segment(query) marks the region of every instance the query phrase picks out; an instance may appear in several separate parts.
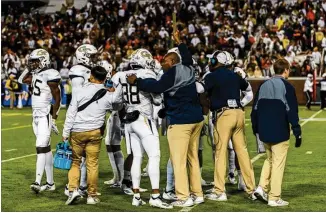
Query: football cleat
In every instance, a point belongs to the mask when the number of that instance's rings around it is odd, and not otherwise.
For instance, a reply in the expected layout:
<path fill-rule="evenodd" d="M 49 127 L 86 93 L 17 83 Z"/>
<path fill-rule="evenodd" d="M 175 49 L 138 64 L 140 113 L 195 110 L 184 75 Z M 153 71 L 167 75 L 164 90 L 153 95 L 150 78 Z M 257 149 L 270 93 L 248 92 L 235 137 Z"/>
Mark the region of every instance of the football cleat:
<path fill-rule="evenodd" d="M 155 198 L 152 195 L 149 201 L 149 205 L 155 207 L 156 207 L 164 209 L 172 209 L 173 207 L 173 206 L 162 201 L 162 197 L 160 196 L 159 196 Z"/>
<path fill-rule="evenodd" d="M 253 200 L 251 201 L 257 200 L 257 198 L 253 192 L 252 194 L 250 194 L 248 195 L 248 199 Z"/>
<path fill-rule="evenodd" d="M 115 183 L 109 186 L 111 188 L 121 188 L 121 184 L 119 183 Z"/>
<path fill-rule="evenodd" d="M 211 186 L 214 185 L 210 182 L 208 182 L 203 179 L 201 179 L 201 185 L 204 186 Z"/>
<path fill-rule="evenodd" d="M 87 197 L 87 187 L 82 187 L 81 185 L 78 189 L 78 193 L 79 193 L 81 197 Z"/>
<path fill-rule="evenodd" d="M 133 196 L 132 205 L 135 206 L 139 206 L 147 204 L 146 203 L 146 202 L 143 201 L 140 197 L 141 196 L 137 197 L 139 196 Z"/>
<path fill-rule="evenodd" d="M 234 173 L 229 173 L 228 175 L 228 179 L 231 184 L 233 185 L 237 184 L 237 181 L 236 181 Z"/>
<path fill-rule="evenodd" d="M 113 178 L 112 179 L 104 182 L 104 184 L 108 185 L 112 185 L 118 182 L 115 180 L 117 179 Z"/>
<path fill-rule="evenodd" d="M 72 204 L 74 201 L 81 197 L 81 196 L 76 188 L 73 192 L 69 192 L 69 196 L 68 199 L 65 204 L 68 205 Z"/>
<path fill-rule="evenodd" d="M 128 195 L 133 195 L 134 194 L 131 188 L 126 185 L 127 184 L 122 184 L 121 188 L 124 193 Z"/>
<path fill-rule="evenodd" d="M 168 191 L 164 190 L 163 197 L 163 199 L 168 200 L 177 200 L 177 197 L 174 190 L 172 190 Z"/>
<path fill-rule="evenodd" d="M 54 183 L 52 184 L 46 183 L 46 184 L 41 186 L 40 190 L 41 192 L 44 191 L 54 191 L 55 189 L 55 184 Z"/>
<path fill-rule="evenodd" d="M 35 182 L 31 184 L 30 187 L 37 195 L 41 190 L 41 187 L 39 183 Z"/>
<path fill-rule="evenodd" d="M 67 185 L 66 183 L 65 188 L 64 194 L 69 197 L 69 192 L 68 183 Z"/>

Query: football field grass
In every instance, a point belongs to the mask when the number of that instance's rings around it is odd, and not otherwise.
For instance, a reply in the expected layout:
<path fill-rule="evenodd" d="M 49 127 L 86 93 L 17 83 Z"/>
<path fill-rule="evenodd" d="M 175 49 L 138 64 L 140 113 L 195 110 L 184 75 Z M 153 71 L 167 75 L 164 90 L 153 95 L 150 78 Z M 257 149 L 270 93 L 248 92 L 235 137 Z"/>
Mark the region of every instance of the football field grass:
<path fill-rule="evenodd" d="M 67 171 L 54 169 L 54 178 L 56 185 L 56 191 L 34 194 L 29 187 L 35 179 L 36 154 L 35 147 L 35 137 L 31 127 L 32 120 L 30 107 L 22 110 L 15 110 L 3 109 L 1 116 L 2 120 L 1 135 L 1 211 L 36 211 L 59 212 L 63 211 L 90 212 L 128 211 L 166 211 L 162 209 L 152 208 L 147 205 L 135 208 L 131 204 L 132 197 L 121 193 L 121 189 L 113 189 L 102 183 L 106 180 L 111 179 L 113 175 L 106 152 L 104 140 L 101 147 L 100 160 L 99 190 L 102 194 L 100 197 L 101 203 L 94 205 L 86 205 L 86 200 L 82 199 L 75 205 L 68 206 L 64 205 L 67 198 L 64 194 L 64 187 L 67 182 Z M 204 204 L 188 208 L 175 208 L 168 211 L 207 211 L 211 212 L 222 211 L 290 211 L 294 212 L 311 211 L 326 211 L 326 111 L 319 111 L 319 107 L 315 106 L 310 112 L 301 107 L 299 115 L 301 120 L 303 135 L 303 142 L 300 148 L 294 148 L 294 139 L 292 135 L 284 176 L 282 190 L 282 199 L 291 202 L 289 206 L 277 208 L 268 207 L 263 201 L 250 201 L 244 192 L 239 192 L 236 185 L 230 185 L 226 180 L 226 187 L 228 198 L 228 202 L 217 202 L 206 200 Z M 252 133 L 250 119 L 250 108 L 246 108 L 246 135 L 249 153 L 253 162 L 256 184 L 258 184 L 262 165 L 266 155 L 257 156 L 255 139 Z M 213 181 L 213 175 L 214 171 L 212 159 L 212 151 L 205 136 L 203 178 L 207 181 Z M 169 156 L 167 138 L 161 135 L 160 139 L 161 145 L 161 172 L 160 189 L 164 188 L 166 181 L 166 164 Z M 66 111 L 61 109 L 57 123 L 61 133 Z M 150 190 L 149 177 L 142 177 L 141 186 Z M 51 144 L 53 150 L 57 144 L 62 137 L 53 134 Z M 149 192 L 145 192 L 141 196 L 147 203 L 149 198 Z M 125 155 L 125 143 L 122 141 L 122 148 Z M 144 157 L 143 168 L 146 164 L 147 157 Z M 45 171 L 42 182 L 45 183 Z M 209 189 L 205 186 L 204 190 Z"/>

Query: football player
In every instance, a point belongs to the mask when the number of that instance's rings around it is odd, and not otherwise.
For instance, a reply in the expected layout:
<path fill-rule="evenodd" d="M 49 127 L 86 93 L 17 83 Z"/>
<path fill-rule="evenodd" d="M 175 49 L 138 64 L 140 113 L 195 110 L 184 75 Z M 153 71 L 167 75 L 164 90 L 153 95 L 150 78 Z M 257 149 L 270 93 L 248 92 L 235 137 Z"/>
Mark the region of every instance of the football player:
<path fill-rule="evenodd" d="M 36 193 L 43 191 L 55 191 L 55 186 L 53 178 L 53 157 L 50 144 L 51 138 L 51 129 L 57 134 L 59 133 L 55 123 L 59 112 L 61 101 L 60 85 L 61 77 L 58 71 L 50 68 L 50 57 L 48 52 L 43 49 L 37 49 L 32 51 L 28 60 L 28 70 L 24 71 L 18 80 L 21 83 L 31 84 L 33 90 L 32 94 L 33 130 L 36 137 L 36 150 L 37 154 L 36 171 L 36 177 L 35 182 L 30 185 L 30 188 Z M 45 170 L 47 180 L 46 184 L 41 186 L 41 182 L 44 170 Z M 55 103 L 52 107 L 51 103 L 54 98 Z"/>
<path fill-rule="evenodd" d="M 128 154 L 133 153 L 133 161 L 131 169 L 131 175 L 134 193 L 132 203 L 133 206 L 138 206 L 146 204 L 140 197 L 140 193 L 141 165 L 144 152 L 148 155 L 149 160 L 148 165 L 148 173 L 152 187 L 152 191 L 149 202 L 150 206 L 168 209 L 174 208 L 171 205 L 164 203 L 160 195 L 159 185 L 160 171 L 160 151 L 159 136 L 152 117 L 153 113 L 153 104 L 161 104 L 161 94 L 156 95 L 139 91 L 136 84 L 129 85 L 126 78 L 129 74 L 135 74 L 140 78 L 156 78 L 156 74 L 150 69 L 153 68 L 154 64 L 153 58 L 150 52 L 144 49 L 138 49 L 132 53 L 130 61 L 130 66 L 132 70 L 124 72 L 120 72 L 113 76 L 112 80 L 114 84 L 121 84 L 123 88 L 123 96 L 126 106 L 126 121 L 125 130 L 127 150 Z"/>
<path fill-rule="evenodd" d="M 103 183 L 109 185 L 114 188 L 119 187 L 120 189 L 124 174 L 124 158 L 123 154 L 121 150 L 121 144 L 122 136 L 120 128 L 121 124 L 118 111 L 112 111 L 107 121 L 107 133 L 105 139 L 105 141 L 107 152 L 112 169 L 114 175 L 113 179 L 112 179 Z M 113 70 L 113 66 L 104 60 L 97 64 L 104 67 L 108 73 L 105 87 L 110 88 L 114 87 L 111 79 L 114 74 Z"/>
<path fill-rule="evenodd" d="M 96 65 L 97 56 L 97 49 L 93 45 L 87 44 L 83 44 L 77 48 L 75 55 L 76 56 L 77 64 L 72 67 L 69 71 L 69 77 L 71 81 L 72 85 L 72 97 L 74 94 L 75 89 L 81 87 L 86 83 L 87 83 L 90 76 L 91 68 Z M 80 186 L 79 191 L 82 196 L 86 196 L 87 184 L 87 179 L 86 166 L 85 157 L 82 158 L 81 169 L 81 173 Z M 66 196 L 68 191 L 66 186 L 65 195 L 66 193 Z"/>

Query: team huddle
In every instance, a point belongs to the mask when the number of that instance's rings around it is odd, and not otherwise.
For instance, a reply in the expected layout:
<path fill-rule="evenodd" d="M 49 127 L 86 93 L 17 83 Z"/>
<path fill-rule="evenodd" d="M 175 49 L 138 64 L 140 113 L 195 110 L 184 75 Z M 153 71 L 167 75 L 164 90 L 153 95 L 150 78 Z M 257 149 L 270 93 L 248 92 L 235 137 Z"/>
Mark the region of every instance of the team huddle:
<path fill-rule="evenodd" d="M 170 209 L 174 206 L 188 206 L 204 203 L 204 196 L 192 195 L 190 204 L 177 202 L 178 198 L 175 193 L 174 170 L 170 159 L 167 164 L 167 180 L 164 192 L 160 193 L 160 150 L 159 129 L 168 126 L 164 109 L 164 99 L 162 93 L 152 93 L 139 90 L 137 84 L 131 84 L 127 77 L 131 75 L 136 75 L 138 79 L 152 79 L 159 80 L 163 74 L 161 65 L 147 49 L 137 49 L 130 56 L 127 67 L 122 71 L 116 72 L 107 61 L 97 61 L 98 51 L 93 45 L 84 44 L 77 48 L 75 56 L 78 64 L 71 67 L 69 72 L 72 88 L 72 99 L 76 98 L 80 89 L 88 85 L 92 70 L 96 67 L 102 67 L 106 72 L 105 88 L 111 95 L 106 111 L 111 113 L 106 123 L 105 145 L 114 176 L 113 179 L 103 182 L 113 188 L 121 188 L 123 193 L 133 196 L 132 205 L 138 206 L 147 204 L 140 198 L 140 193 L 148 190 L 140 188 L 141 176 L 149 176 L 152 190 L 149 202 L 150 206 L 166 209 Z M 36 193 L 55 190 L 55 184 L 53 178 L 53 158 L 51 150 L 51 131 L 59 134 L 56 122 L 60 108 L 61 101 L 59 84 L 61 80 L 59 72 L 50 68 L 50 55 L 45 49 L 36 49 L 31 53 L 28 63 L 30 68 L 22 73 L 18 81 L 29 84 L 33 87 L 32 99 L 33 121 L 33 130 L 36 137 L 36 145 L 37 157 L 35 182 L 29 187 Z M 89 186 L 88 181 L 89 177 L 86 160 L 86 155 L 82 155 L 80 165 L 80 177 L 78 177 L 78 184 L 70 182 L 66 184 L 64 195 L 68 196 L 67 205 L 71 204 L 80 197 L 87 197 L 87 204 L 94 204 L 99 203 L 97 186 Z M 228 179 L 231 184 L 238 184 L 238 189 L 245 191 L 246 187 L 233 148 L 231 139 L 228 146 L 228 154 L 229 164 Z M 202 70 L 193 58 L 191 66 L 196 78 L 196 87 L 198 95 L 203 93 L 205 76 L 209 74 L 209 70 Z M 63 140 L 69 140 L 73 123 L 73 115 L 77 115 L 79 111 L 69 106 L 62 134 Z M 218 61 L 226 66 L 232 66 L 234 62 L 232 55 L 224 50 L 212 53 L 221 59 Z M 245 106 L 254 98 L 249 82 L 246 89 L 238 92 L 242 95 L 241 106 Z M 199 142 L 198 154 L 200 170 L 203 164 L 203 145 L 204 127 Z M 214 128 L 212 112 L 210 112 L 208 125 L 209 139 L 214 142 Z M 128 157 L 124 158 L 120 144 L 124 136 L 125 138 Z M 182 58 L 179 48 L 172 48 L 166 54 L 173 53 L 178 56 L 181 62 Z M 232 69 L 245 80 L 247 74 L 240 68 Z M 148 157 L 148 163 L 142 174 L 142 162 L 145 152 Z M 205 186 L 212 185 L 201 178 L 200 185 Z M 46 184 L 41 184 L 44 170 L 46 174 Z M 78 116 L 87 116 L 84 111 Z M 82 124 L 78 125 L 75 129 L 82 128 Z M 218 199 L 222 200 L 227 198 L 222 196 Z M 238 175 L 238 181 L 234 178 Z M 208 199 L 216 199 L 208 196 Z M 170 203 L 165 201 L 175 201 Z M 211 193 L 213 189 L 207 192 Z"/>

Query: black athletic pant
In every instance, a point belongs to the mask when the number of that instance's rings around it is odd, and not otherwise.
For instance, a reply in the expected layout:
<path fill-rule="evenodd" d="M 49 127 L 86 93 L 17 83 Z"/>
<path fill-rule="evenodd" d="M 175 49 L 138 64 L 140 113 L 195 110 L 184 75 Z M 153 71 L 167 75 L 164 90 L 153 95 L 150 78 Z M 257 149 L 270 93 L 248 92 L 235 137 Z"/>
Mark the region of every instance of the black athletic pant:
<path fill-rule="evenodd" d="M 320 91 L 321 106 L 321 109 L 326 108 L 326 91 Z"/>
<path fill-rule="evenodd" d="M 305 92 L 305 93 L 307 100 L 306 106 L 309 110 L 310 109 L 312 100 L 312 93 L 308 91 Z"/>

